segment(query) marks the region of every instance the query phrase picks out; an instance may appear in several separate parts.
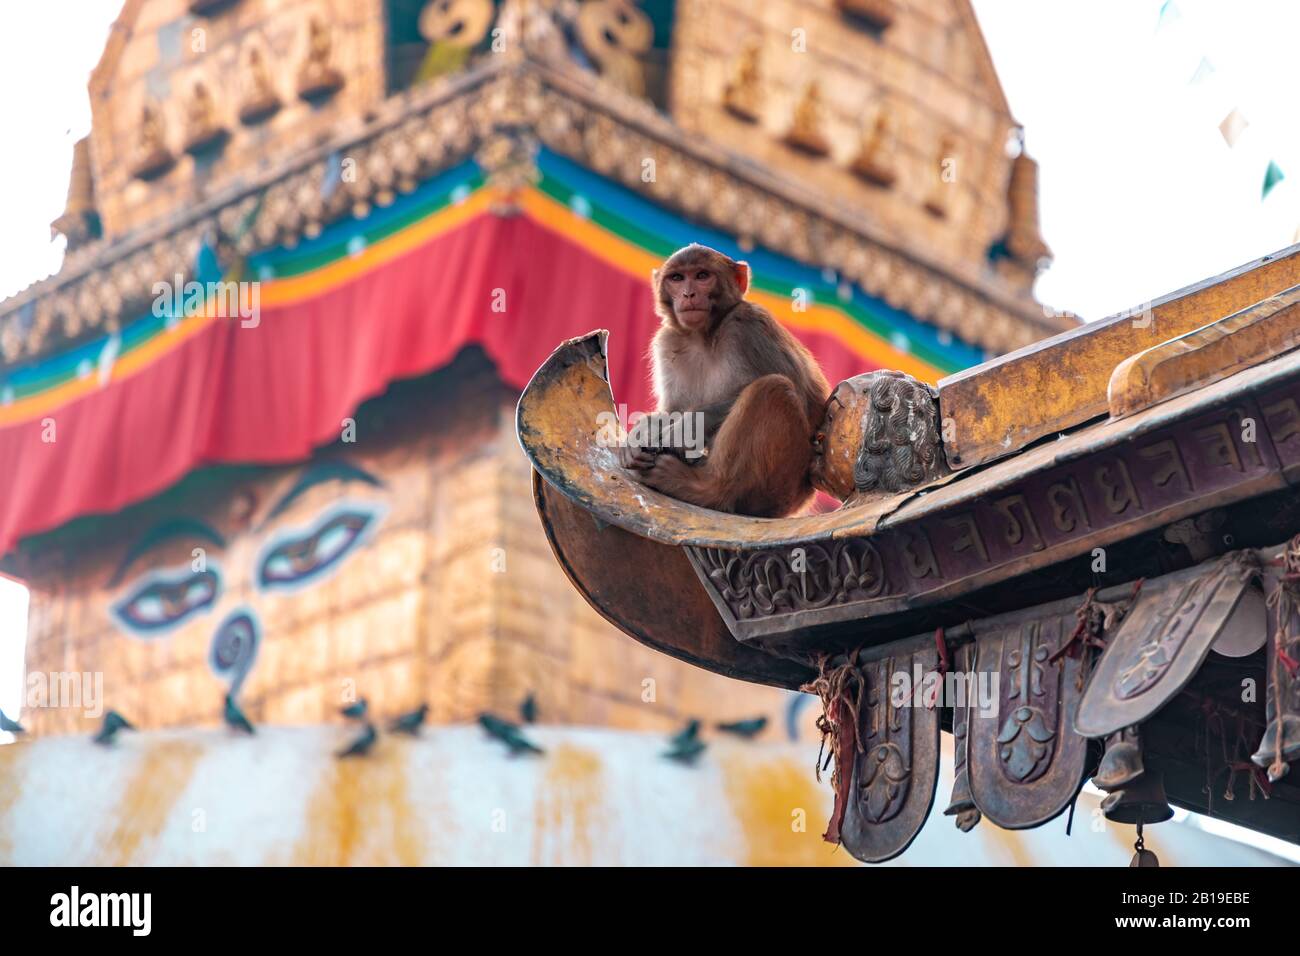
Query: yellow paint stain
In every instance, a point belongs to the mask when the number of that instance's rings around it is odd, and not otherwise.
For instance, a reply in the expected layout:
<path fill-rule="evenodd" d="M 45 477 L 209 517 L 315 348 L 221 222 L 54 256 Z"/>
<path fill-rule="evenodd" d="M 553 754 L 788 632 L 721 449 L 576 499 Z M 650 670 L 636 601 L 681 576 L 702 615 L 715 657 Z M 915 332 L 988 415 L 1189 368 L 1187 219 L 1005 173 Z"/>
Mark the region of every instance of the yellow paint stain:
<path fill-rule="evenodd" d="M 323 866 L 376 866 L 387 865 L 418 866 L 426 863 L 423 831 L 415 808 L 411 805 L 404 756 L 406 747 L 378 745 L 367 757 L 331 760 L 307 808 L 303 838 L 291 855 L 290 865 Z"/>
<path fill-rule="evenodd" d="M 757 762 L 748 755 L 722 754 L 720 758 L 728 801 L 746 840 L 746 855 L 742 863 L 751 866 L 857 866 L 857 862 L 844 849 L 834 847 L 822 840 L 828 796 L 820 790 L 808 765 L 798 766 L 788 759 Z"/>
<path fill-rule="evenodd" d="M 100 855 L 93 865 L 110 866 L 140 865 L 148 861 L 140 858 L 161 833 L 177 801 L 188 785 L 204 748 L 194 742 L 182 740 L 160 740 L 151 743 L 141 756 L 130 778 L 123 789 L 120 800 L 107 818 L 112 821 L 112 828 L 100 842 Z"/>
<path fill-rule="evenodd" d="M 545 772 L 539 787 L 534 808 L 534 830 L 531 851 L 532 865 L 567 865 L 588 866 L 593 864 L 600 823 L 598 815 L 603 789 L 601 761 L 596 753 L 566 745 L 561 745 L 547 754 Z"/>
<path fill-rule="evenodd" d="M 14 815 L 12 811 L 21 793 L 24 775 L 23 766 L 23 754 L 26 744 L 10 744 L 0 748 L 0 865 L 12 866 L 13 843 L 10 829 Z"/>
<path fill-rule="evenodd" d="M 1011 865 L 1018 867 L 1034 867 L 1040 865 L 1034 858 L 1033 853 L 1028 846 L 1024 835 L 1027 831 L 1007 830 L 999 827 L 986 819 L 980 821 L 977 831 L 982 830 L 991 836 L 991 840 L 1011 858 Z"/>

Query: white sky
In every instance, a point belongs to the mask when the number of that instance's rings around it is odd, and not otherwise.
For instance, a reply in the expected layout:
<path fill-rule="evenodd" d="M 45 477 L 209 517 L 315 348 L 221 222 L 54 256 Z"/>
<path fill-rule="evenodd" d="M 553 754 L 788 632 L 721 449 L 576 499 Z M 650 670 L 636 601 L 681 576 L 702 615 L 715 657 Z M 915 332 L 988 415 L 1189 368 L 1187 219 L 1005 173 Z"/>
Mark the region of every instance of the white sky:
<path fill-rule="evenodd" d="M 1157 30 L 1163 0 L 973 0 L 1012 109 L 1026 129 L 1028 149 L 1040 161 L 1042 229 L 1057 259 L 1036 290 L 1044 303 L 1093 319 L 1112 314 L 1291 244 L 1300 221 L 1300 125 L 1294 109 L 1294 45 L 1300 34 L 1300 3 L 1283 0 L 1177 0 Z M 5 4 L 0 24 L 0 299 L 58 269 L 63 241 L 50 242 L 48 225 L 64 208 L 72 144 L 90 129 L 86 80 L 101 51 L 121 0 L 44 0 Z M 21 696 L 26 600 L 20 589 L 0 578 L 0 708 L 14 716 Z M 1250 123 L 1234 148 L 1226 146 L 1217 125 L 1235 107 Z M 1288 177 L 1261 203 L 1261 186 L 1269 159 L 1275 159 Z M 1205 57 L 1214 69 L 1202 82 L 1190 82 Z"/>

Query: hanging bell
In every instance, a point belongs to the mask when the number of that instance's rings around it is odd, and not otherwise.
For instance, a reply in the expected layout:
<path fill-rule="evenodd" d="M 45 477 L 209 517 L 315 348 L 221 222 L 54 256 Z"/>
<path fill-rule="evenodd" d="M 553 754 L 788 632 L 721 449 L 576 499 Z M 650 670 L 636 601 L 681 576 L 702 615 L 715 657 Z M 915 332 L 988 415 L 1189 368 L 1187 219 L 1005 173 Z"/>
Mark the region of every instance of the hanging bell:
<path fill-rule="evenodd" d="M 1109 794 L 1101 803 L 1101 808 L 1106 819 L 1113 822 L 1133 825 L 1152 824 L 1166 821 L 1173 817 L 1173 808 L 1168 804 L 1163 784 L 1163 775 L 1158 771 L 1148 770 L 1121 788 Z"/>
<path fill-rule="evenodd" d="M 1138 779 L 1143 774 L 1143 763 L 1140 738 L 1137 726 L 1133 726 L 1119 731 L 1107 738 L 1105 753 L 1091 782 L 1100 789 L 1110 792 L 1120 789 Z"/>
<path fill-rule="evenodd" d="M 1144 843 L 1142 823 L 1138 822 L 1137 827 L 1137 837 L 1135 845 L 1135 854 L 1130 864 L 1130 868 L 1156 868 L 1160 866 L 1158 858 L 1154 852 L 1146 849 Z"/>

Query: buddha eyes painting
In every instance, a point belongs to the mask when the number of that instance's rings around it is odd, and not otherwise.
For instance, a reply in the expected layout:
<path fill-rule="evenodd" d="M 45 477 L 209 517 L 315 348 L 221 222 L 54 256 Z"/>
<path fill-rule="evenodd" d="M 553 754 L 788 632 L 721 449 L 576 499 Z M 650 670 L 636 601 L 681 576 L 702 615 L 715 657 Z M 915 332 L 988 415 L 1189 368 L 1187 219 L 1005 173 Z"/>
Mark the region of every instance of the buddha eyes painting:
<path fill-rule="evenodd" d="M 343 559 L 363 541 L 380 517 L 380 509 L 370 503 L 346 502 L 319 518 L 311 531 L 301 534 L 291 534 L 271 543 L 258 563 L 257 582 L 259 587 L 268 590 L 293 590 L 311 583 L 338 566 Z"/>
<path fill-rule="evenodd" d="M 195 517 L 176 517 L 151 526 L 129 547 L 109 580 L 118 591 L 108 605 L 109 617 L 122 632 L 134 638 L 190 640 L 191 627 L 208 646 L 208 666 L 236 694 L 252 668 L 263 629 L 264 601 L 292 601 L 296 593 L 318 586 L 347 564 L 347 559 L 372 538 L 389 509 L 382 500 L 338 495 L 348 489 L 383 489 L 383 482 L 362 468 L 343 461 L 317 461 L 297 472 L 285 491 L 260 506 L 252 490 L 236 497 L 238 504 L 224 520 L 210 524 Z M 188 553 L 188 562 L 176 560 Z"/>
<path fill-rule="evenodd" d="M 124 629 L 143 636 L 156 637 L 169 632 L 196 614 L 210 607 L 216 600 L 220 592 L 221 580 L 217 569 L 211 566 L 204 570 L 178 569 L 150 572 L 137 584 L 129 589 L 126 595 L 111 606 L 110 614 Z"/>

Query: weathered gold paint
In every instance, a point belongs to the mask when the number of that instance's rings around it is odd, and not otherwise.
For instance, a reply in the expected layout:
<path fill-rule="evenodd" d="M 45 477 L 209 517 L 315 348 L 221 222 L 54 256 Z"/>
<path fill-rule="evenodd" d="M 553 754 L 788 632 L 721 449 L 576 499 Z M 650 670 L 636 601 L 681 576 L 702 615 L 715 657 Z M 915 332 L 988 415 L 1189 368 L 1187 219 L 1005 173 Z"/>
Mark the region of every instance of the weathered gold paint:
<path fill-rule="evenodd" d="M 291 854 L 290 865 L 321 866 L 369 866 L 390 865 L 417 866 L 431 862 L 426 853 L 420 819 L 410 799 L 402 745 L 382 742 L 365 758 L 334 759 L 323 773 L 307 807 L 302 838 Z"/>
<path fill-rule="evenodd" d="M 1108 413 L 1107 389 L 1113 369 L 1129 356 L 1237 312 L 1287 290 L 1300 282 L 1300 249 L 1298 245 L 1158 299 L 1143 313 L 1118 315 L 1090 323 L 943 379 L 939 384 L 941 414 L 945 422 L 944 443 L 950 466 L 965 468 L 1010 454 L 1032 441 Z"/>
<path fill-rule="evenodd" d="M 598 836 L 604 830 L 599 815 L 604 793 L 603 768 L 599 755 L 591 751 L 563 744 L 547 753 L 545 772 L 540 783 L 534 807 L 534 825 L 530 861 L 534 865 L 591 865 L 595 862 Z"/>
<path fill-rule="evenodd" d="M 24 777 L 23 758 L 24 744 L 16 743 L 0 747 L 0 865 L 11 865 L 13 849 L 12 834 L 9 829 L 13 816 L 11 812 L 21 794 Z"/>
<path fill-rule="evenodd" d="M 92 865 L 111 866 L 139 865 L 148 862 L 143 856 L 152 842 L 159 837 L 177 802 L 188 786 L 204 748 L 189 740 L 167 739 L 153 742 L 142 752 L 116 806 L 104 818 L 111 822 L 111 829 L 98 844 L 102 852 Z"/>
<path fill-rule="evenodd" d="M 723 753 L 718 755 L 729 804 L 747 843 L 742 864 L 753 866 L 855 866 L 860 865 L 845 851 L 825 842 L 821 836 L 825 823 L 826 795 L 815 781 L 810 766 L 797 766 L 789 760 L 758 762 Z M 802 832 L 794 829 L 794 811 L 803 809 L 805 826 Z"/>
<path fill-rule="evenodd" d="M 1300 345 L 1300 287 L 1296 287 L 1241 311 L 1150 348 L 1121 362 L 1114 371 L 1109 381 L 1108 398 L 1111 417 L 1117 419 L 1224 378 L 1251 366 L 1268 360 Z"/>

